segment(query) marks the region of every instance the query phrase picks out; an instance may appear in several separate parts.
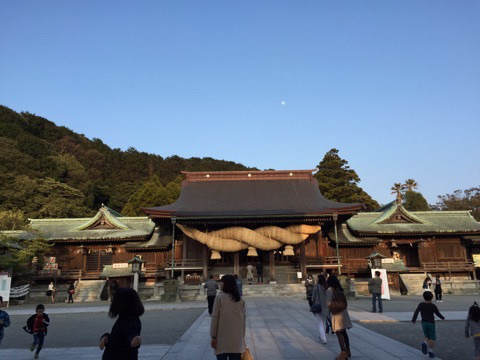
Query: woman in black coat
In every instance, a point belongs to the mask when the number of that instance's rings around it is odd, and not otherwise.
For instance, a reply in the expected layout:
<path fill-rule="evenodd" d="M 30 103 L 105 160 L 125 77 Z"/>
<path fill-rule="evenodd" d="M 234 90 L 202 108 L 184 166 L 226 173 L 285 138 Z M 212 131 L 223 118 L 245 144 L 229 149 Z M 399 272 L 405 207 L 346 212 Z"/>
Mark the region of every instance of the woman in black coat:
<path fill-rule="evenodd" d="M 136 291 L 129 288 L 119 288 L 115 293 L 109 311 L 109 316 L 113 318 L 118 317 L 110 333 L 103 334 L 100 340 L 100 347 L 104 352 L 101 360 L 138 360 L 138 350 L 141 344 L 141 322 L 139 318 L 144 312 L 144 307 Z"/>

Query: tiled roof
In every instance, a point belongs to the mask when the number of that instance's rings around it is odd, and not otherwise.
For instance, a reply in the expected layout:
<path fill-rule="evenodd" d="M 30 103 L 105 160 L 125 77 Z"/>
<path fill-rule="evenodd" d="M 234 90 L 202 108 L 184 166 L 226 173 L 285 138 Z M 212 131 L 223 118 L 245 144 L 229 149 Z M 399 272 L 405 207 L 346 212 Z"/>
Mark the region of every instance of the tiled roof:
<path fill-rule="evenodd" d="M 465 234 L 476 233 L 480 234 L 480 223 L 475 220 L 469 211 L 407 211 L 403 206 L 396 203 L 392 203 L 382 212 L 369 212 L 359 213 L 347 220 L 347 224 L 350 231 L 357 235 L 368 234 L 413 234 L 432 233 L 445 234 L 454 233 Z M 395 214 L 399 214 L 404 217 L 404 222 L 389 221 L 390 217 Z"/>
<path fill-rule="evenodd" d="M 66 218 L 44 219 L 30 219 L 30 227 L 32 231 L 18 231 L 9 235 L 20 238 L 28 239 L 38 235 L 50 241 L 75 240 L 80 241 L 113 240 L 124 239 L 148 239 L 152 233 L 155 225 L 152 220 L 147 217 L 123 217 L 117 218 L 107 207 L 102 207 L 96 215 L 92 218 Z M 106 217 L 114 228 L 98 228 L 90 229 L 88 228 L 103 216 Z M 1 233 L 8 235 L 6 231 Z"/>
<path fill-rule="evenodd" d="M 316 179 L 312 175 L 312 170 L 290 171 L 250 171 L 185 173 L 187 179 L 183 182 L 179 199 L 174 203 L 169 205 L 143 209 L 146 213 L 154 217 L 224 217 L 265 217 L 288 216 L 311 216 L 336 213 L 353 213 L 362 208 L 362 204 L 349 204 L 332 201 L 325 198 L 320 193 Z"/>
<path fill-rule="evenodd" d="M 359 246 L 366 245 L 364 246 L 371 245 L 375 245 L 382 240 L 376 237 L 357 237 L 350 232 L 348 228 L 346 223 L 342 223 L 339 227 L 337 233 L 338 241 L 340 245 L 355 245 Z M 328 238 L 335 243 L 335 234 L 333 228 L 328 234 Z"/>

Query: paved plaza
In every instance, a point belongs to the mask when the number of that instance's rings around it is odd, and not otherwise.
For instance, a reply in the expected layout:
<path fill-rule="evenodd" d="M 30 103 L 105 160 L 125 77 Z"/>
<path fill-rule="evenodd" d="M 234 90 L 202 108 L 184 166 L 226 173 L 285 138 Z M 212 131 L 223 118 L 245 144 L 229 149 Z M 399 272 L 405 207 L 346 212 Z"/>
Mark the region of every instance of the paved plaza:
<path fill-rule="evenodd" d="M 335 335 L 328 335 L 328 345 L 319 343 L 317 325 L 304 300 L 286 297 L 276 298 L 247 298 L 247 343 L 255 358 L 260 359 L 298 360 L 303 359 L 333 359 L 340 350 Z M 142 335 L 144 342 L 140 351 L 140 359 L 147 360 L 159 359 L 166 360 L 214 360 L 215 356 L 209 345 L 209 334 L 210 318 L 205 309 L 205 302 L 194 302 L 167 304 L 146 302 L 147 311 L 141 320 L 144 325 Z M 410 320 L 413 308 L 419 301 L 419 297 L 404 297 L 385 303 L 385 310 L 395 309 L 381 314 L 372 314 L 363 309 L 370 304 L 368 297 L 350 301 L 349 306 L 354 326 L 349 332 L 353 357 L 358 360 L 367 359 L 425 359 L 424 355 L 417 349 L 419 341 L 415 338 L 400 342 L 395 340 L 395 328 L 414 329 L 418 334 L 420 324 L 416 326 L 403 321 Z M 112 320 L 108 319 L 106 312 L 108 307 L 103 303 L 89 305 L 79 304 L 68 306 L 61 304 L 49 307 L 49 312 L 58 322 L 52 324 L 52 330 L 47 339 L 46 347 L 41 354 L 42 359 L 58 360 L 68 358 L 83 360 L 101 358 L 101 351 L 95 346 L 101 329 L 111 327 Z M 30 340 L 16 329 L 32 311 L 30 306 L 23 306 L 8 309 L 15 321 L 11 328 L 7 329 L 7 335 L 0 351 L 0 359 L 32 359 L 32 353 L 26 349 Z M 459 309 L 472 301 L 472 297 L 454 297 L 447 304 L 445 314 L 449 320 L 463 320 L 466 312 Z M 443 357 L 441 353 L 437 354 L 444 359 L 469 358 L 456 356 L 454 350 Z M 461 321 L 451 321 L 452 326 L 459 327 Z M 88 329 L 91 322 L 96 325 Z M 442 312 L 442 302 L 439 306 Z M 415 347 L 404 344 L 409 343 Z"/>

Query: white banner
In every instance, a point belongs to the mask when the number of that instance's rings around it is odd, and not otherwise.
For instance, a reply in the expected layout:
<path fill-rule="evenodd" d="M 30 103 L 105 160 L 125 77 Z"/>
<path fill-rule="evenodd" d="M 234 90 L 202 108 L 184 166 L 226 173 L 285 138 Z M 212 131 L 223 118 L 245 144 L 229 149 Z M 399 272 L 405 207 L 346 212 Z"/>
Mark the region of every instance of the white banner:
<path fill-rule="evenodd" d="M 28 294 L 30 291 L 30 285 L 28 284 L 17 287 L 15 287 L 11 288 L 10 293 L 10 298 L 19 298 L 28 295 Z"/>
<path fill-rule="evenodd" d="M 2 296 L 4 302 L 8 302 L 9 301 L 10 293 L 11 281 L 11 277 L 5 274 L 1 274 L 0 277 L 0 296 Z"/>
<path fill-rule="evenodd" d="M 373 279 L 375 276 L 375 272 L 378 271 L 380 272 L 380 277 L 382 280 L 382 289 L 381 298 L 390 300 L 390 295 L 388 281 L 387 273 L 386 269 L 371 269 L 371 274 Z"/>

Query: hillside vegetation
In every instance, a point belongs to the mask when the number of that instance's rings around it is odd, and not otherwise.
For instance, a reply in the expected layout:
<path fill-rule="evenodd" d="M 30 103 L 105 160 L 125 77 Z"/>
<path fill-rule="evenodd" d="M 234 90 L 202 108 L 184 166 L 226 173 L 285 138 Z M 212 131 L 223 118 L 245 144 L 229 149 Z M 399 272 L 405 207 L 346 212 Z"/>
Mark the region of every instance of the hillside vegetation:
<path fill-rule="evenodd" d="M 138 151 L 133 147 L 125 151 L 110 148 L 99 139 L 89 139 L 65 127 L 59 126 L 48 120 L 30 113 L 19 113 L 0 105 L 0 210 L 22 210 L 27 217 L 35 218 L 50 217 L 76 217 L 93 215 L 102 203 L 118 210 L 123 210 L 130 197 L 148 183 L 162 184 L 166 191 L 175 192 L 174 188 L 180 186 L 179 175 L 182 170 L 194 171 L 248 170 L 248 168 L 235 162 L 205 158 L 184 158 L 177 156 L 163 157 Z M 126 209 L 127 214 L 134 215 L 140 212 L 130 204 Z M 171 202 L 171 196 L 156 196 L 157 201 Z M 137 195 L 133 200 L 139 199 Z"/>

